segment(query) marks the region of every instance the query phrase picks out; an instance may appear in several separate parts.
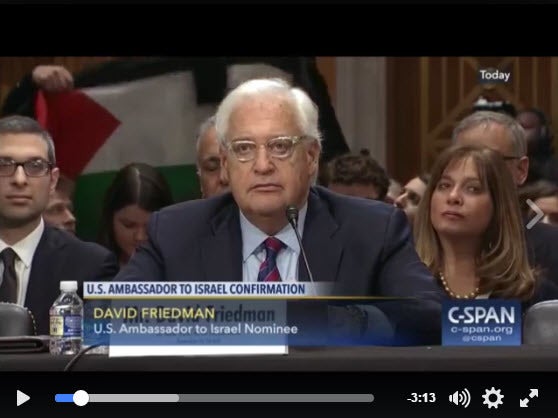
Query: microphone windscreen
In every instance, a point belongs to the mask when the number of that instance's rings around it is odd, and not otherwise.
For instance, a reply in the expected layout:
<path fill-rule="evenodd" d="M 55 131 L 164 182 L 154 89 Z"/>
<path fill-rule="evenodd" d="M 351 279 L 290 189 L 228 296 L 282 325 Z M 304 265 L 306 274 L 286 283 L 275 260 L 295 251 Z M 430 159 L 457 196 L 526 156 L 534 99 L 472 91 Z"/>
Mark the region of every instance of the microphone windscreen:
<path fill-rule="evenodd" d="M 296 220 L 298 219 L 298 209 L 297 207 L 293 205 L 289 205 L 286 209 L 286 216 L 289 221 Z"/>

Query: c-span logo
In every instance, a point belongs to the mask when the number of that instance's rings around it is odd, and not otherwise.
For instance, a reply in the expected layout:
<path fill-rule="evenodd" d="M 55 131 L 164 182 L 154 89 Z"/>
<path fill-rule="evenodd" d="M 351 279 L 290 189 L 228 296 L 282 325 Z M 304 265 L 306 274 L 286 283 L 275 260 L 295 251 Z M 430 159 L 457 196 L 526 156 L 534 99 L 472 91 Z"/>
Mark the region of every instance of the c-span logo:
<path fill-rule="evenodd" d="M 520 301 L 512 300 L 499 300 L 484 299 L 480 300 L 458 300 L 444 301 L 442 306 L 443 310 L 442 329 L 442 345 L 463 346 L 512 346 L 521 345 L 522 315 Z"/>

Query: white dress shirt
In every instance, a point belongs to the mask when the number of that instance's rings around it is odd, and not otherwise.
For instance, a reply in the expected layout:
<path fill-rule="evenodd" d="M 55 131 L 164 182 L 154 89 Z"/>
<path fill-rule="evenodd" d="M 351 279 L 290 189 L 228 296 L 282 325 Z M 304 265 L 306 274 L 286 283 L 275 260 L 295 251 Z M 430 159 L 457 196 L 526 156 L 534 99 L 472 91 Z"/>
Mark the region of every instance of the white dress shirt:
<path fill-rule="evenodd" d="M 260 266 L 266 257 L 266 251 L 263 243 L 269 236 L 252 224 L 240 210 L 240 223 L 242 236 L 243 268 L 243 281 L 248 282 L 257 282 Z M 295 233 L 291 225 L 287 224 L 282 230 L 273 236 L 281 241 L 287 246 L 280 250 L 277 256 L 276 263 L 282 281 L 287 282 L 298 281 L 298 263 L 300 251 L 300 247 Z M 298 230 L 302 238 L 307 208 L 307 203 L 299 212 L 298 223 Z"/>
<path fill-rule="evenodd" d="M 10 246 L 0 239 L 0 252 L 9 246 L 13 249 L 17 256 L 15 260 L 15 269 L 18 281 L 17 288 L 17 304 L 24 306 L 28 286 L 32 262 L 35 252 L 44 231 L 44 220 L 41 218 L 39 225 L 28 235 L 18 242 Z M 0 261 L 0 284 L 2 279 L 4 270 L 4 266 L 2 261 Z"/>

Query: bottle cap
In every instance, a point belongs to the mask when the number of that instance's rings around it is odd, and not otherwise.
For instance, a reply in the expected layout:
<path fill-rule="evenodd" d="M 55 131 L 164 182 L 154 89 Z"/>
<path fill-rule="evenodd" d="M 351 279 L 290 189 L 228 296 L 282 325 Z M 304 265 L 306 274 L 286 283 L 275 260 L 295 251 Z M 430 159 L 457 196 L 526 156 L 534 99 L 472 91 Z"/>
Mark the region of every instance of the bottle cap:
<path fill-rule="evenodd" d="M 72 292 L 77 291 L 78 287 L 78 282 L 76 281 L 61 281 L 60 284 L 60 290 L 64 292 Z"/>

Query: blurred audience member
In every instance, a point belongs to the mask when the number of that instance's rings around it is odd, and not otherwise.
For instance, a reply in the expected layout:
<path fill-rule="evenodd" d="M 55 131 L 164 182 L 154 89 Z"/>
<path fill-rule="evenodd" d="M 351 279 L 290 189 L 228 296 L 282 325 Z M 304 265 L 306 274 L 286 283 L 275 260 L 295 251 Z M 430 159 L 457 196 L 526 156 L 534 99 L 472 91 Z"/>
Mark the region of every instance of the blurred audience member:
<path fill-rule="evenodd" d="M 431 179 L 418 210 L 414 231 L 417 251 L 422 260 L 437 278 L 449 297 L 459 299 L 490 298 L 520 299 L 526 307 L 543 300 L 558 298 L 558 287 L 538 276 L 529 265 L 522 218 L 514 183 L 504 161 L 498 153 L 486 147 L 458 145 L 445 150 L 440 156 L 434 166 Z"/>
<path fill-rule="evenodd" d="M 384 200 L 388 203 L 390 204 L 394 204 L 396 199 L 400 196 L 402 192 L 402 188 L 401 184 L 391 177 L 389 180 L 389 185 L 387 194 Z"/>
<path fill-rule="evenodd" d="M 498 152 L 506 162 L 506 166 L 511 173 L 517 187 L 525 183 L 529 168 L 529 158 L 527 154 L 527 147 L 524 130 L 515 119 L 501 113 L 483 111 L 474 113 L 462 120 L 455 128 L 453 134 L 454 143 L 486 146 Z M 558 242 L 558 227 L 539 222 L 525 231 L 527 237 L 528 251 L 531 264 L 544 270 L 546 277 L 558 283 L 558 247 L 548 243 Z M 523 225 L 527 225 L 529 221 L 524 218 Z"/>
<path fill-rule="evenodd" d="M 197 172 L 200 182 L 202 198 L 208 198 L 226 191 L 228 187 L 228 183 L 226 179 L 222 174 L 221 170 L 220 153 L 220 147 L 216 137 L 215 122 L 215 117 L 212 116 L 201 124 L 197 138 Z"/>
<path fill-rule="evenodd" d="M 117 255 L 121 266 L 126 264 L 138 246 L 142 244 L 147 238 L 146 229 L 151 213 L 173 203 L 172 194 L 169 186 L 163 175 L 150 165 L 139 163 L 132 163 L 121 169 L 116 175 L 105 196 L 100 235 L 100 242 Z"/>
<path fill-rule="evenodd" d="M 387 194 L 389 186 L 389 178 L 384 169 L 378 162 L 371 157 L 369 151 L 365 149 L 358 154 L 348 154 L 337 157 L 329 163 L 330 174 L 328 187 L 335 192 L 346 195 L 376 200 L 384 200 Z"/>
<path fill-rule="evenodd" d="M 552 146 L 553 136 L 546 115 L 540 110 L 532 108 L 523 111 L 518 114 L 516 119 L 521 125 L 525 131 L 527 146 L 527 153 L 530 162 L 527 181 L 525 182 L 530 183 L 539 180 L 544 179 L 558 184 L 558 161 L 554 155 L 554 151 Z"/>
<path fill-rule="evenodd" d="M 402 192 L 395 200 L 395 205 L 404 211 L 411 226 L 413 225 L 418 206 L 423 196 L 430 179 L 428 174 L 423 174 L 410 180 L 403 188 Z"/>
<path fill-rule="evenodd" d="M 527 185 L 519 189 L 520 202 L 524 213 L 528 219 L 532 219 L 536 214 L 533 209 L 528 203 L 527 200 L 531 200 L 545 215 L 541 221 L 542 222 L 557 225 L 558 223 L 558 186 L 555 184 L 545 180 L 541 180 Z"/>
<path fill-rule="evenodd" d="M 73 181 L 60 176 L 55 190 L 50 193 L 49 200 L 46 208 L 43 213 L 43 219 L 48 224 L 74 234 L 76 233 L 76 220 L 73 207 Z"/>
<path fill-rule="evenodd" d="M 511 173 L 517 186 L 522 185 L 528 176 L 529 160 L 527 153 L 527 148 L 524 130 L 519 123 L 509 116 L 501 113 L 486 111 L 480 111 L 472 114 L 461 121 L 454 130 L 453 135 L 454 142 L 464 145 L 473 145 L 486 146 L 498 152 L 506 162 L 507 166 Z"/>

